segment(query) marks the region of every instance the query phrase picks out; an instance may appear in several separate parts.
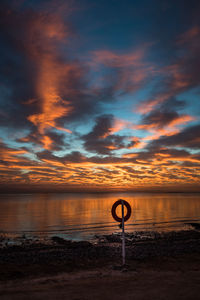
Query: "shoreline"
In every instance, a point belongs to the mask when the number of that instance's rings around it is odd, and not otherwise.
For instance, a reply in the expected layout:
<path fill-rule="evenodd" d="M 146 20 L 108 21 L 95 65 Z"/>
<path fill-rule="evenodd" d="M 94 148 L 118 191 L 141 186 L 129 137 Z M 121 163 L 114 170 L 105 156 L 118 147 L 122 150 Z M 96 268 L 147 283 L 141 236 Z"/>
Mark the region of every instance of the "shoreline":
<path fill-rule="evenodd" d="M 9 244 L 8 239 L 2 236 L 0 238 L 0 267 L 3 271 L 0 274 L 0 281 L 10 280 L 27 277 L 35 277 L 51 273 L 70 272 L 84 270 L 91 270 L 102 266 L 101 265 L 114 267 L 121 264 L 121 234 L 117 233 L 115 234 L 95 236 L 92 241 L 77 241 L 67 240 L 58 236 L 54 236 L 51 238 L 27 238 L 24 236 L 14 239 L 14 243 Z M 149 260 L 166 257 L 178 257 L 179 255 L 200 253 L 200 230 L 183 230 L 181 231 L 161 232 L 151 231 L 142 231 L 131 233 L 126 233 L 126 258 L 127 266 L 145 260 Z"/>
<path fill-rule="evenodd" d="M 185 231 L 161 233 L 155 232 L 137 232 L 126 234 L 126 267 L 121 267 L 121 234 L 116 234 L 96 236 L 92 243 L 85 241 L 75 242 L 55 236 L 50 239 L 33 241 L 24 237 L 21 241 L 21 245 L 6 245 L 0 242 L 0 298 L 4 300 L 42 299 L 46 296 L 50 299 L 67 299 L 96 300 L 113 298 L 117 299 L 167 299 L 198 299 L 200 291 L 200 230 L 189 230 Z"/>

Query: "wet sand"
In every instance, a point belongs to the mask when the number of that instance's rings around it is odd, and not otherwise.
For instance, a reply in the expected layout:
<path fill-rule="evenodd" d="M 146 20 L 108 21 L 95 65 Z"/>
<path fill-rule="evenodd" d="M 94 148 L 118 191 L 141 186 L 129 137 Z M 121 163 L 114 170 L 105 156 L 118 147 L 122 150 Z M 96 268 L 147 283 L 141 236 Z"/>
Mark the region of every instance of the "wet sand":
<path fill-rule="evenodd" d="M 21 238 L 21 244 L 12 246 L 1 241 L 0 258 L 0 299 L 42 299 L 46 297 L 50 299 L 113 299 L 198 299 L 200 291 L 200 232 L 195 230 L 161 234 L 153 232 L 149 233 L 138 233 L 126 235 L 127 266 L 121 269 L 121 241 L 119 235 L 113 235 L 96 237 L 93 243 L 85 242 L 76 242 L 66 241 L 57 237 L 50 240 L 36 241 Z"/>

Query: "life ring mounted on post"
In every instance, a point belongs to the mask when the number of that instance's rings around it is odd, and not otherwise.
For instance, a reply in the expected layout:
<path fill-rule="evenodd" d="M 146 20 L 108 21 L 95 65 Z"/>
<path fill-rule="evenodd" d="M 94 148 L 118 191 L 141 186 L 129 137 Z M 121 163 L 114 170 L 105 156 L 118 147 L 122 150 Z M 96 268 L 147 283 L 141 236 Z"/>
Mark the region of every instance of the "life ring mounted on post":
<path fill-rule="evenodd" d="M 117 207 L 122 204 L 122 202 L 123 200 L 123 204 L 126 206 L 127 210 L 127 213 L 125 217 L 124 215 L 124 222 L 125 222 L 130 218 L 131 214 L 131 208 L 130 204 L 126 201 L 122 199 L 117 200 L 114 204 L 113 204 L 111 212 L 114 219 L 118 222 L 122 223 L 122 218 L 118 216 L 117 217 L 116 211 Z"/>

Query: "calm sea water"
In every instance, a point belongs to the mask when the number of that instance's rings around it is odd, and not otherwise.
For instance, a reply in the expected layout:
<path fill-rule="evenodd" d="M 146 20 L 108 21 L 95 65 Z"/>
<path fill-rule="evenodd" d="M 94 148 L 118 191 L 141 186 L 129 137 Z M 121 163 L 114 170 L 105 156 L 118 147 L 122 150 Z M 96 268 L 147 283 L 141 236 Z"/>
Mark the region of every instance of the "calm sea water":
<path fill-rule="evenodd" d="M 97 234 L 106 234 L 120 231 L 118 224 L 111 216 L 111 208 L 114 202 L 120 198 L 127 200 L 130 204 L 132 208 L 132 214 L 130 219 L 126 223 L 126 232 L 153 230 L 163 231 L 184 229 L 189 228 L 184 224 L 187 222 L 200 222 L 200 194 L 177 193 L 171 194 L 129 193 L 110 193 L 96 194 L 82 193 L 76 194 L 64 193 L 62 194 L 14 194 L 0 195 L 0 232 L 12 236 L 18 236 L 24 234 L 28 236 L 36 236 L 40 235 L 47 236 L 58 235 L 76 240 L 83 239 L 89 239 Z"/>

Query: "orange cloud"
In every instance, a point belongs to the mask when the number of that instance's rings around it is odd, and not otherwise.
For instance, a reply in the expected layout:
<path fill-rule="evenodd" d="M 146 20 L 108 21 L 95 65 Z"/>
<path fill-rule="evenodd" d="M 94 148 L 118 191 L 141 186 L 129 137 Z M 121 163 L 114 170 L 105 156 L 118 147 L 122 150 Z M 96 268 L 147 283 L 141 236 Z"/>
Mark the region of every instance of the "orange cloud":
<path fill-rule="evenodd" d="M 28 116 L 28 120 L 34 124 L 37 127 L 40 134 L 44 134 L 46 130 L 52 127 L 69 132 L 71 132 L 70 130 L 57 126 L 57 120 L 62 117 L 67 115 L 72 111 L 72 107 L 67 99 L 62 99 L 62 90 L 65 83 L 65 78 L 69 77 L 69 74 L 73 66 L 69 64 L 64 64 L 59 59 L 57 55 L 58 45 L 63 39 L 68 37 L 67 29 L 59 15 L 53 14 L 52 15 L 42 16 L 37 18 L 30 24 L 29 37 L 30 46 L 28 46 L 28 55 L 35 63 L 37 75 L 35 79 L 36 85 L 36 93 L 38 98 L 39 108 L 39 112 L 33 114 Z"/>
<path fill-rule="evenodd" d="M 151 112 L 157 105 L 162 103 L 167 100 L 171 95 L 172 97 L 172 93 L 163 93 L 163 94 L 156 97 L 155 98 L 155 99 L 144 101 L 136 107 L 137 108 L 133 110 L 138 113 L 145 114 Z"/>
<path fill-rule="evenodd" d="M 110 134 L 112 134 L 121 130 L 127 127 L 129 127 L 127 126 L 131 123 L 130 122 L 120 119 L 114 118 L 113 125 L 112 123 L 112 128 L 110 128 Z"/>
<path fill-rule="evenodd" d="M 44 149 L 51 150 L 51 146 L 53 141 L 51 139 L 49 136 L 46 136 L 44 135 L 41 140 L 41 142 L 43 145 Z"/>
<path fill-rule="evenodd" d="M 169 125 L 171 127 L 177 126 L 180 125 L 187 124 L 187 123 L 195 120 L 197 119 L 193 116 L 187 115 L 180 115 L 178 118 L 172 121 L 171 122 Z"/>
<path fill-rule="evenodd" d="M 137 129 L 142 130 L 146 130 L 153 133 L 153 135 L 146 136 L 146 137 L 141 139 L 140 142 L 142 143 L 146 141 L 156 140 L 157 139 L 161 136 L 171 136 L 180 132 L 180 130 L 177 126 L 183 125 L 187 124 L 187 123 L 195 120 L 196 118 L 192 116 L 188 115 L 181 115 L 176 118 L 170 121 L 167 125 L 162 128 L 157 128 L 158 124 L 156 123 L 149 124 L 145 124 L 135 125 L 134 128 Z M 146 144 L 141 144 L 141 146 L 144 146 Z"/>
<path fill-rule="evenodd" d="M 176 152 L 170 152 L 166 149 L 164 149 L 159 152 L 149 154 L 149 156 L 145 158 L 140 152 L 127 154 L 121 159 L 121 162 L 113 163 L 103 163 L 99 164 L 87 161 L 80 163 L 61 163 L 58 158 L 54 160 L 43 158 L 40 163 L 32 165 L 31 161 L 26 160 L 23 166 L 23 161 L 19 162 L 11 161 L 7 166 L 0 164 L 0 170 L 5 173 L 4 181 L 23 183 L 24 182 L 28 182 L 34 185 L 35 183 L 46 184 L 52 186 L 55 184 L 60 186 L 60 188 L 71 186 L 82 188 L 86 186 L 101 189 L 131 189 L 137 187 L 147 188 L 153 186 L 162 187 L 166 184 L 186 184 L 193 183 L 198 184 L 199 180 L 198 175 L 200 164 L 199 158 L 194 155 L 187 156 L 183 156 L 184 153 Z M 181 164 L 187 162 L 196 164 L 196 168 L 191 172 L 191 168 L 183 168 Z M 21 170 L 26 170 L 29 172 L 22 176 Z"/>

